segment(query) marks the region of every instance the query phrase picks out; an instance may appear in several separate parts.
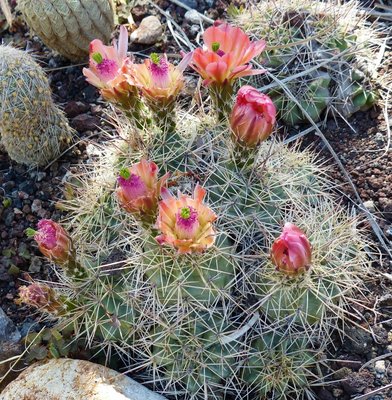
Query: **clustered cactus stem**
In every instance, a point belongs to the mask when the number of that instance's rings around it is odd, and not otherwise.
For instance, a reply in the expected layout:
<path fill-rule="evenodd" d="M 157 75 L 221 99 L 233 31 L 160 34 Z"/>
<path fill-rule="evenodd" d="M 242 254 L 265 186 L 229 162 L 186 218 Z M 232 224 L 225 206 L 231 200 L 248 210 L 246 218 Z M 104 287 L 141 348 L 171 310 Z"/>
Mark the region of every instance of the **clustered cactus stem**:
<path fill-rule="evenodd" d="M 47 77 L 44 71 L 34 59 L 26 52 L 7 46 L 0 46 L 0 140 L 11 159 L 30 166 L 44 166 L 60 155 L 66 146 L 70 144 L 73 135 L 73 131 L 63 113 L 52 100 L 52 95 Z"/>
<path fill-rule="evenodd" d="M 60 266 L 58 298 L 67 302 L 60 322 L 74 325 L 76 337 L 83 337 L 91 347 L 98 347 L 110 353 L 116 351 L 130 369 L 137 371 L 140 378 L 154 384 L 155 389 L 177 399 L 278 399 L 304 398 L 316 378 L 318 360 L 334 330 L 345 316 L 354 292 L 363 290 L 363 278 L 369 272 L 365 244 L 355 228 L 356 224 L 327 192 L 331 185 L 310 154 L 284 145 L 273 138 L 277 110 L 271 100 L 251 86 L 241 87 L 235 99 L 225 98 L 224 108 L 194 115 L 183 113 L 178 119 L 176 100 L 184 84 L 183 71 L 188 64 L 199 73 L 208 88 L 234 87 L 237 78 L 262 72 L 252 70 L 248 62 L 265 48 L 264 40 L 252 42 L 242 30 L 220 22 L 205 31 L 204 40 L 207 47 L 186 55 L 181 65 L 175 66 L 164 56 L 154 54 L 142 64 L 134 64 L 126 54 L 125 46 L 102 48 L 85 76 L 101 89 L 108 89 L 110 101 L 117 102 L 114 82 L 125 82 L 124 93 L 135 89 L 156 123 L 138 130 L 145 144 L 135 149 L 117 143 L 101 147 L 100 160 L 76 183 L 73 194 L 61 206 L 69 211 L 67 224 L 73 240 L 58 224 L 44 222 L 51 230 L 34 238 L 45 242 L 40 251 Z M 73 255 L 84 275 L 70 274 L 64 266 Z M 99 66 L 106 59 L 111 80 L 103 80 Z M 135 130 L 131 119 L 122 135 L 132 141 Z M 90 77 L 95 67 L 98 79 Z M 77 252 L 69 251 L 71 242 Z M 123 35 L 118 43 L 126 43 Z"/>

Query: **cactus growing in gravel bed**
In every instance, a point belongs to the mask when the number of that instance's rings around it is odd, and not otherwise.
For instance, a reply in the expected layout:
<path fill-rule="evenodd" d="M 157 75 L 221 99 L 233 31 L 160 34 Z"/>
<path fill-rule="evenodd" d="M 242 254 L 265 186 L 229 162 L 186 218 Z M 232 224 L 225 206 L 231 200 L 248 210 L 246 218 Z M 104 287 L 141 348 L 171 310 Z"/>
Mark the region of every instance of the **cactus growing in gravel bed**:
<path fill-rule="evenodd" d="M 383 38 L 379 28 L 369 24 L 359 9 L 356 1 L 351 1 L 344 4 L 337 4 L 331 1 L 321 2 L 309 0 L 298 0 L 291 2 L 282 0 L 250 3 L 246 8 L 238 9 L 232 6 L 228 9 L 233 22 L 250 32 L 256 37 L 265 37 L 269 45 L 263 56 L 262 64 L 271 72 L 267 75 L 257 76 L 251 79 L 252 84 L 271 96 L 278 108 L 282 119 L 289 126 L 299 123 L 320 120 L 326 110 L 328 114 L 345 118 L 360 110 L 365 110 L 374 105 L 381 91 L 387 87 L 378 73 L 383 49 Z"/>
<path fill-rule="evenodd" d="M 48 231 L 42 223 L 34 236 L 41 247 L 42 239 L 52 250 L 46 254 L 54 261 L 59 260 L 57 272 L 61 282 L 46 300 L 40 298 L 41 310 L 48 311 L 60 303 L 58 315 L 62 326 L 73 324 L 76 336 L 84 338 L 89 345 L 111 355 L 114 351 L 122 358 L 128 369 L 166 395 L 179 399 L 212 399 L 305 398 L 318 375 L 319 361 L 332 333 L 349 313 L 351 299 L 365 291 L 364 280 L 370 269 L 364 248 L 367 244 L 356 229 L 357 221 L 338 205 L 330 192 L 331 184 L 311 153 L 289 148 L 272 137 L 275 110 L 270 101 L 248 87 L 240 93 L 235 107 L 244 107 L 246 120 L 227 115 L 230 97 L 214 96 L 212 111 L 206 115 L 201 107 L 195 114 L 172 105 L 170 118 L 158 123 L 163 111 L 152 107 L 151 114 L 157 123 L 135 127 L 133 114 L 128 123 L 122 123 L 119 137 L 108 144 L 97 146 L 97 157 L 82 175 L 72 178 L 66 189 L 66 199 L 60 205 L 68 214 L 65 221 L 70 237 L 65 241 L 63 228 L 56 224 Z M 219 40 L 206 68 L 215 80 L 210 89 L 213 95 L 227 93 L 227 82 L 219 82 L 219 76 L 227 76 L 232 66 L 226 52 L 244 33 L 220 23 L 205 33 Z M 151 75 L 142 94 L 131 91 L 140 103 L 148 106 L 155 92 L 158 101 L 183 80 L 171 81 L 167 58 L 153 55 Z M 131 81 L 134 65 L 127 59 L 126 69 L 118 68 L 108 86 L 114 88 L 117 81 Z M 105 54 L 94 54 L 97 64 L 108 63 Z M 249 74 L 255 73 L 246 63 L 238 68 Z M 245 40 L 237 51 L 245 51 L 249 43 Z M 33 306 L 25 288 L 21 294 Z M 242 123 L 247 127 L 248 137 L 242 135 Z M 124 111 L 124 103 L 113 101 Z M 117 92 L 120 101 L 124 93 Z"/>
<path fill-rule="evenodd" d="M 29 54 L 8 46 L 0 46 L 0 136 L 2 145 L 13 160 L 31 166 L 44 165 L 58 156 L 72 138 L 72 131 L 64 114 L 54 103 L 51 97 L 51 90 L 45 73 Z"/>
<path fill-rule="evenodd" d="M 88 56 L 90 42 L 94 39 L 100 39 L 107 43 L 114 28 L 115 20 L 115 12 L 113 0 L 18 0 L 18 8 L 22 13 L 28 25 L 34 33 L 38 35 L 46 45 L 72 61 L 78 61 L 82 60 Z"/>

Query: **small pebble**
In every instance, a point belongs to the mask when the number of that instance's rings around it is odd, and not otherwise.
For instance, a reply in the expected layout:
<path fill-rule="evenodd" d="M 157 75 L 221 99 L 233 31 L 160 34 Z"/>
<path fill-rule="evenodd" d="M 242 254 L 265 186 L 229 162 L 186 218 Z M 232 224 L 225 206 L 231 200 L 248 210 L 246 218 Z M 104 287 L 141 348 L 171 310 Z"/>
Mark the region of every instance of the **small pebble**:
<path fill-rule="evenodd" d="M 130 41 L 141 44 L 150 45 L 157 43 L 162 37 L 163 32 L 163 28 L 161 23 L 159 19 L 155 16 L 148 16 L 142 20 L 139 26 L 130 36 Z"/>
<path fill-rule="evenodd" d="M 185 19 L 193 24 L 199 24 L 202 20 L 200 14 L 195 10 L 193 9 L 186 12 L 184 17 Z"/>
<path fill-rule="evenodd" d="M 379 374 L 381 378 L 385 373 L 386 369 L 386 365 L 384 360 L 377 360 L 375 364 L 375 370 L 378 376 Z"/>
<path fill-rule="evenodd" d="M 369 201 L 365 201 L 363 204 L 370 212 L 374 212 L 376 211 L 374 202 L 371 200 L 367 200 Z"/>

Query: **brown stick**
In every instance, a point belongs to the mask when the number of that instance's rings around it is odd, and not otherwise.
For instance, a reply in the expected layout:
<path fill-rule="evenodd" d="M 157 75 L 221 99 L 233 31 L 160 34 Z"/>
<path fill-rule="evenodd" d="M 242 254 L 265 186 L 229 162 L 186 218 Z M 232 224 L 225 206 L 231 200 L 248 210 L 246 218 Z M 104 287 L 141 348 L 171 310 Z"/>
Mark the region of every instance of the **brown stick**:
<path fill-rule="evenodd" d="M 0 0 L 0 7 L 3 13 L 4 14 L 9 25 L 11 28 L 13 21 L 13 19 L 10 6 L 8 2 L 8 0 Z"/>

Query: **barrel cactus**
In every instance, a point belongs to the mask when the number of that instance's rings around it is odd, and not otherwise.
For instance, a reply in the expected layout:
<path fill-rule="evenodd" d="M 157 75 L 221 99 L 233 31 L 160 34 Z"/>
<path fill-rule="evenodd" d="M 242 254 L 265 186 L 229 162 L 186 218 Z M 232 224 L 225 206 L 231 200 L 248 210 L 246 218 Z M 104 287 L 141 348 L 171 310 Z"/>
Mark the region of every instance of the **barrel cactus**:
<path fill-rule="evenodd" d="M 115 10 L 113 0 L 18 0 L 18 8 L 22 13 L 28 25 L 35 34 L 38 35 L 47 46 L 72 61 L 79 61 L 88 57 L 89 45 L 92 40 L 97 38 L 102 40 L 108 42 L 114 28 L 115 20 Z"/>
<path fill-rule="evenodd" d="M 77 337 L 84 338 L 90 346 L 121 357 L 127 369 L 162 393 L 177 399 L 276 399 L 305 398 L 318 375 L 319 362 L 332 333 L 347 316 L 351 300 L 365 289 L 363 281 L 370 269 L 364 248 L 367 244 L 357 229 L 357 221 L 339 206 L 330 191 L 331 184 L 311 153 L 288 147 L 273 137 L 276 110 L 269 98 L 248 86 L 240 89 L 234 105 L 232 95 L 237 77 L 258 73 L 247 63 L 265 47 L 263 42 L 251 42 L 242 30 L 221 22 L 205 31 L 205 47 L 186 61 L 204 77 L 204 84 L 213 92 L 210 112 L 181 110 L 175 100 L 183 83 L 182 66 L 174 66 L 164 57 L 151 56 L 147 78 L 140 83 L 135 65 L 128 59 L 117 65 L 109 81 L 99 71 L 118 62 L 121 48 L 113 48 L 113 53 L 92 54 L 93 82 L 115 104 L 124 111 L 124 95 L 135 96 L 142 107 L 148 106 L 155 95 L 155 104 L 150 109 L 150 123 L 135 125 L 132 112 L 128 123 L 121 123 L 120 135 L 105 145 L 97 146 L 97 158 L 82 175 L 71 177 L 61 207 L 68 212 L 63 226 L 52 221 L 41 221 L 37 230 L 28 230 L 43 253 L 56 265 L 61 284 L 40 290 L 41 296 L 37 296 L 37 282 L 20 290 L 20 300 L 58 318 L 61 326 L 73 326 Z M 127 85 L 145 85 L 142 91 L 127 91 Z M 169 103 L 170 116 L 163 119 L 162 110 Z"/>
<path fill-rule="evenodd" d="M 72 137 L 72 131 L 64 114 L 54 103 L 51 97 L 50 87 L 44 71 L 29 54 L 8 46 L 0 46 L 0 132 L 1 142 L 10 157 L 17 162 L 33 166 L 43 166 L 61 154 L 61 152 L 70 141 Z"/>
<path fill-rule="evenodd" d="M 382 80 L 377 72 L 379 55 L 382 50 L 382 34 L 378 28 L 368 24 L 355 1 L 337 5 L 331 1 L 322 2 L 306 0 L 290 2 L 282 1 L 266 1 L 249 4 L 246 8 L 238 9 L 231 5 L 229 12 L 232 21 L 258 37 L 267 37 L 268 47 L 264 55 L 263 64 L 272 75 L 252 77 L 252 83 L 272 97 L 285 124 L 291 126 L 299 123 L 320 120 L 327 113 L 345 118 L 360 110 L 365 110 L 374 105 L 380 94 L 378 89 L 382 88 Z"/>

